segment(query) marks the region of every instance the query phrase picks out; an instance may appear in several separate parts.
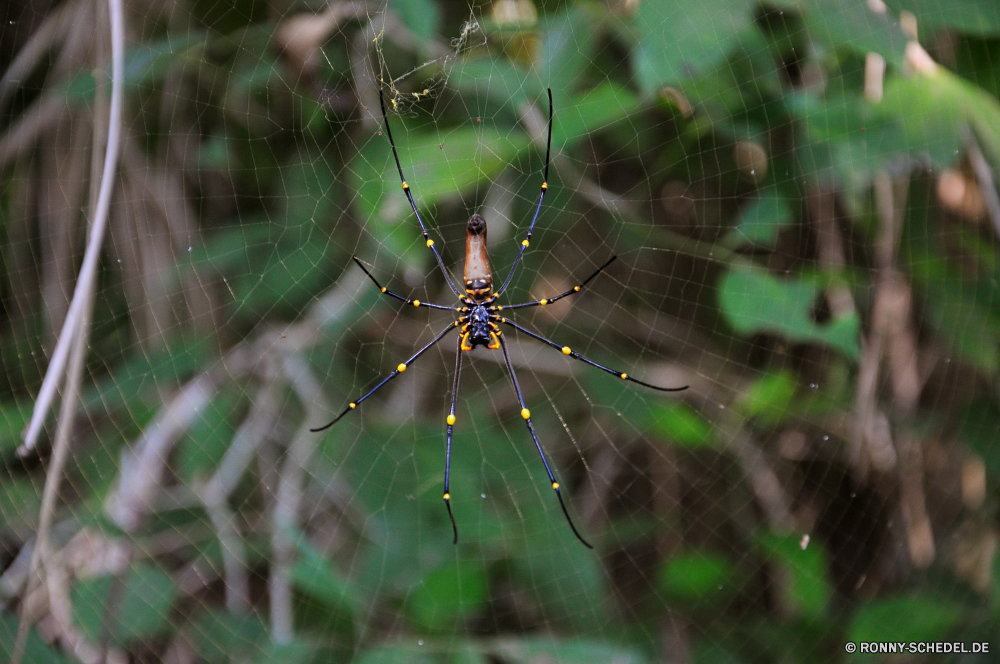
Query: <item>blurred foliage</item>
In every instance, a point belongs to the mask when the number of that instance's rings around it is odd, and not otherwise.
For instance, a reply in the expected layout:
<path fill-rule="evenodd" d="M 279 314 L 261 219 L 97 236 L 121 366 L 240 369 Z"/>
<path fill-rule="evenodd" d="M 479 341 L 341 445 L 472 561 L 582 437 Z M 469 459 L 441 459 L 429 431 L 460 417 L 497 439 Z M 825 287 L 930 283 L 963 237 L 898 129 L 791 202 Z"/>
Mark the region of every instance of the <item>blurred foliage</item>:
<path fill-rule="evenodd" d="M 0 340 L 0 563 L 0 657 L 7 659 L 23 606 L 33 619 L 25 662 L 62 662 L 76 643 L 122 651 L 141 661 L 392 663 L 802 662 L 846 660 L 845 641 L 989 641 L 998 634 L 1000 252 L 1000 207 L 995 188 L 1000 152 L 1000 7 L 985 0 L 854 0 L 498 1 L 473 8 L 451 0 L 392 0 L 387 3 L 152 1 L 130 9 L 125 148 L 95 311 L 85 380 L 48 563 L 66 596 L 29 594 L 25 567 L 35 540 L 48 451 L 21 460 L 15 453 L 65 310 L 82 249 L 91 135 L 109 69 L 98 54 L 101 25 L 82 0 L 64 0 L 0 57 L 11 74 L 0 83 L 0 222 L 3 228 Z M 383 302 L 370 283 L 354 288 L 352 254 L 400 294 L 437 302 L 447 290 L 404 199 L 377 110 L 379 87 L 386 96 L 403 169 L 448 265 L 461 265 L 464 219 L 489 203 L 494 268 L 504 275 L 535 206 L 544 151 L 545 89 L 554 99 L 551 185 L 527 262 L 511 284 L 510 302 L 542 297 L 562 278 L 576 284 L 614 252 L 622 258 L 563 314 L 524 316 L 536 330 L 650 382 L 693 386 L 672 399 L 593 373 L 545 364 L 530 344 L 518 364 L 538 429 L 593 552 L 575 542 L 547 488 L 500 367 L 481 361 L 461 384 L 450 488 L 461 538 L 456 548 L 439 496 L 450 373 L 427 359 L 425 372 L 319 436 L 304 431 L 371 386 L 448 319 Z M 167 450 L 148 458 L 135 453 L 175 420 L 184 421 Z M 155 478 L 121 516 L 124 488 L 152 464 Z M 202 379 L 209 394 L 193 412 L 177 414 L 178 396 Z M 287 608 L 291 633 L 275 626 Z"/>

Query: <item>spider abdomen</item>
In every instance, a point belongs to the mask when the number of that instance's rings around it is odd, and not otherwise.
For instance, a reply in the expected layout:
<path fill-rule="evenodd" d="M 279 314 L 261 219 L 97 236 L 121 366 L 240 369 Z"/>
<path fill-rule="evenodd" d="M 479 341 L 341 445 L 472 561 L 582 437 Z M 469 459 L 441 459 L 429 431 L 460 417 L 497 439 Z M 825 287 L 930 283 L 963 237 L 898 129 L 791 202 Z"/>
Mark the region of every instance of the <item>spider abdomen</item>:
<path fill-rule="evenodd" d="M 492 293 L 492 275 L 487 252 L 487 228 L 485 219 L 480 214 L 473 214 L 467 224 L 466 260 L 464 274 L 464 284 L 468 297 L 477 302 L 488 299 Z"/>

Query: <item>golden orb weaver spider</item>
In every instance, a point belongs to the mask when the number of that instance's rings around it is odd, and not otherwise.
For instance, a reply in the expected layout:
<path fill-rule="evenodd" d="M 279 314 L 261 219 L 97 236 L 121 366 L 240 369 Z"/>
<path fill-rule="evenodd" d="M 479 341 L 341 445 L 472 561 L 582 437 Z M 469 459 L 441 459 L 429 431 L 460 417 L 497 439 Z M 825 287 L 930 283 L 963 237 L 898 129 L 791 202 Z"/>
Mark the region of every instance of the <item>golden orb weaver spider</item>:
<path fill-rule="evenodd" d="M 644 382 L 591 360 L 571 349 L 529 330 L 501 315 L 501 311 L 546 305 L 579 292 L 615 260 L 615 255 L 580 284 L 553 297 L 511 305 L 494 304 L 507 288 L 528 246 L 547 191 L 552 132 L 553 107 L 551 89 L 548 89 L 549 117 L 545 163 L 539 199 L 526 236 L 504 282 L 495 293 L 492 287 L 493 281 L 486 246 L 486 220 L 478 214 L 473 214 L 467 223 L 464 295 L 454 282 L 424 224 L 403 173 L 389 124 L 382 94 L 380 89 L 380 105 L 386 131 L 405 195 L 420 225 L 426 246 L 432 251 L 448 285 L 460 301 L 461 306 L 449 306 L 411 300 L 383 287 L 355 255 L 354 260 L 382 293 L 410 305 L 452 311 L 459 315 L 456 320 L 366 393 L 353 401 L 332 422 L 310 431 L 318 432 L 328 429 L 398 375 L 452 331 L 459 327 L 458 347 L 450 410 L 447 417 L 446 454 L 443 496 L 454 533 L 454 545 L 458 540 L 458 532 L 450 501 L 450 472 L 453 429 L 456 423 L 455 412 L 463 354 L 484 345 L 489 350 L 501 349 L 521 409 L 520 413 L 526 424 L 568 524 L 579 541 L 589 548 L 594 548 L 579 533 L 570 516 L 560 491 L 560 487 L 534 429 L 530 412 L 524 401 L 500 325 L 506 325 L 571 357 L 622 379 L 656 390 L 667 392 L 686 390 L 688 386 L 673 388 L 661 387 Z"/>

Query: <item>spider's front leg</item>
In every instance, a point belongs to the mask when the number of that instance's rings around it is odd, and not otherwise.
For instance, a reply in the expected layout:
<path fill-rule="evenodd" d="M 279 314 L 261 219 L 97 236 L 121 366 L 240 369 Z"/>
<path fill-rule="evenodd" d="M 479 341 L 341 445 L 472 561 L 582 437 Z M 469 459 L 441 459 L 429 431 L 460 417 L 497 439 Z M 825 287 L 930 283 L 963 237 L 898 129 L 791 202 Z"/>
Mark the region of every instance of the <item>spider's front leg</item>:
<path fill-rule="evenodd" d="M 617 256 L 613 255 L 610 259 L 584 281 L 562 293 L 555 296 L 529 302 L 510 305 L 494 305 L 490 307 L 490 311 L 501 311 L 505 309 L 518 309 L 539 306 L 545 306 L 561 299 L 579 292 L 592 280 L 607 268 L 610 264 L 616 260 Z M 496 300 L 495 296 L 491 301 Z"/>

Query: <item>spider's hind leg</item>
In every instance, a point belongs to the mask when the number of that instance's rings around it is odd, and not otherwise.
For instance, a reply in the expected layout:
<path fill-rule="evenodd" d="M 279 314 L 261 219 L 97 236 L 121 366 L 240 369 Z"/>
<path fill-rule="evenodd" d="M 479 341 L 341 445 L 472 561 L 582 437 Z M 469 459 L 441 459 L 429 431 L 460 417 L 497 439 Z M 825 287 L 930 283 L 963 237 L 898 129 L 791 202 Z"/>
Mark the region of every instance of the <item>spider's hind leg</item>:
<path fill-rule="evenodd" d="M 539 453 L 551 485 L 557 497 L 565 517 L 576 538 L 587 547 L 593 550 L 593 546 L 580 535 L 570 516 L 561 494 L 560 485 L 556 480 L 550 466 L 549 462 L 533 427 L 530 413 L 525 404 L 502 333 L 498 338 L 504 356 L 505 362 L 511 377 L 521 410 L 521 415 L 525 421 L 530 434 Z"/>

